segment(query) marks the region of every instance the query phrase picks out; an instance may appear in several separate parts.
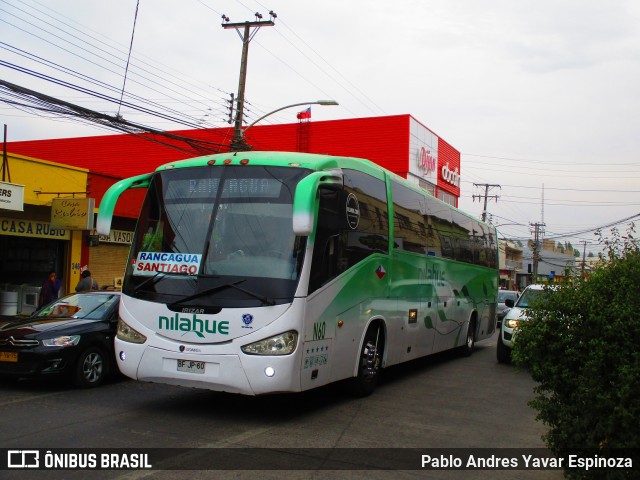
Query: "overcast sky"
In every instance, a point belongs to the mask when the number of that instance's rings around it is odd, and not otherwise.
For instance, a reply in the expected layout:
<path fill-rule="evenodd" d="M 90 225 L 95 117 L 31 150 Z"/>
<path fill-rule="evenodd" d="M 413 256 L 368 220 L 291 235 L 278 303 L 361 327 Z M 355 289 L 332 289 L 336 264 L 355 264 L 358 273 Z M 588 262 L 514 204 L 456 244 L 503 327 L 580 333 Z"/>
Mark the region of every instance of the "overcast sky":
<path fill-rule="evenodd" d="M 484 193 L 473 184 L 500 184 L 489 194 L 500 196 L 488 209 L 505 237 L 530 238 L 530 223 L 545 222 L 547 238 L 607 225 L 640 213 L 640 4 L 634 0 L 593 1 L 589 0 L 398 0 L 391 2 L 372 0 L 325 0 L 318 2 L 295 0 L 140 0 L 132 42 L 136 0 L 0 0 L 0 79 L 74 103 L 160 129 L 184 129 L 185 125 L 224 126 L 228 113 L 226 102 L 238 87 L 241 41 L 236 31 L 221 28 L 222 13 L 235 23 L 254 19 L 257 11 L 267 20 L 271 9 L 277 14 L 275 26 L 260 28 L 250 45 L 246 93 L 248 122 L 283 105 L 321 99 L 336 99 L 341 106 L 312 106 L 312 121 L 409 113 L 462 153 L 460 208 L 479 216 L 483 208 L 472 196 Z M 8 125 L 9 141 L 107 134 L 113 131 L 0 103 L 2 122 Z M 182 123 L 170 122 L 89 95 L 85 89 L 120 100 L 130 42 L 133 46 L 123 101 L 151 109 Z M 264 123 L 295 123 L 296 108 L 269 117 Z M 557 238 L 562 242 L 596 241 L 592 233 Z M 84 88 L 84 93 L 35 76 L 34 72 Z"/>

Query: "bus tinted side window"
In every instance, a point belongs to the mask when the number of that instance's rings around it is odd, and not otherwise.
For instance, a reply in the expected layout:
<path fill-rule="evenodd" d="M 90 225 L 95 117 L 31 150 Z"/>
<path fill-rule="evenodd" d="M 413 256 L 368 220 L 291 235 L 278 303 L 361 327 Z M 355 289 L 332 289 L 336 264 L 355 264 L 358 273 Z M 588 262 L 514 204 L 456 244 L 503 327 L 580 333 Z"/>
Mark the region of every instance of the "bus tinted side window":
<path fill-rule="evenodd" d="M 309 294 L 326 283 L 373 253 L 388 253 L 388 213 L 385 182 L 358 171 L 343 169 L 344 189 L 340 191 L 321 189 L 319 193 L 320 200 L 309 287 Z"/>
<path fill-rule="evenodd" d="M 452 224 L 451 215 L 449 207 L 438 201 L 426 193 L 421 193 L 394 182 L 392 182 L 392 188 L 394 207 L 394 221 L 395 243 L 394 247 L 399 249 L 438 257 L 453 258 L 455 246 L 451 234 Z"/>
<path fill-rule="evenodd" d="M 476 242 L 483 231 L 477 231 L 474 227 L 474 222 L 460 211 L 452 210 L 452 235 L 455 243 L 454 250 L 454 259 L 468 263 L 474 263 L 477 259 L 477 246 Z"/>
<path fill-rule="evenodd" d="M 439 201 L 427 193 L 422 193 L 392 181 L 392 189 L 394 208 L 394 218 L 395 248 L 403 250 L 496 268 L 497 260 L 495 233 L 490 227 L 468 216 L 462 212 Z"/>

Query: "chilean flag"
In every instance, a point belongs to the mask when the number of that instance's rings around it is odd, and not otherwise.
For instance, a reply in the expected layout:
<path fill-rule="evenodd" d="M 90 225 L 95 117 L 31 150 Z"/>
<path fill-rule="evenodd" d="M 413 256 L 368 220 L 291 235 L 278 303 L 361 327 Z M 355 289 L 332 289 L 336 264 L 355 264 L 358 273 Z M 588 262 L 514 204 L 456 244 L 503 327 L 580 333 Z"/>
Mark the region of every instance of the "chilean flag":
<path fill-rule="evenodd" d="M 307 109 L 297 114 L 297 119 L 307 119 L 311 118 L 311 107 L 308 107 Z"/>

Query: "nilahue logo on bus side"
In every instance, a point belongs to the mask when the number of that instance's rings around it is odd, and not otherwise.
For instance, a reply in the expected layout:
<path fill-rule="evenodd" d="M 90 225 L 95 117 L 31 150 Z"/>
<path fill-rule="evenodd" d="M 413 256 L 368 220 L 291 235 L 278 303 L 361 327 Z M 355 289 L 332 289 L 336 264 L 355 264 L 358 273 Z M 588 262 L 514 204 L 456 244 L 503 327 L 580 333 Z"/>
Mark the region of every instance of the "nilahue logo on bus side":
<path fill-rule="evenodd" d="M 174 316 L 159 316 L 158 323 L 158 330 L 177 331 L 188 333 L 194 333 L 201 338 L 205 338 L 205 333 L 212 334 L 229 335 L 229 321 L 222 321 L 198 318 L 196 314 L 193 314 L 192 317 L 180 317 L 177 312 Z"/>

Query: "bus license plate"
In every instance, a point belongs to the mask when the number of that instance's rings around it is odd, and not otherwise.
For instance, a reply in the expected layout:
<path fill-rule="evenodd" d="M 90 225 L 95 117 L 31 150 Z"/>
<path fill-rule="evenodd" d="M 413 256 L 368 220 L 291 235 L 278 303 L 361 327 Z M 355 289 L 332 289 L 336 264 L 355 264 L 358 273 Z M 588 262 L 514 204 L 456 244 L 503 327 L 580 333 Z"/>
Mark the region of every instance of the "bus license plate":
<path fill-rule="evenodd" d="M 184 372 L 194 373 L 199 374 L 205 374 L 205 362 L 186 360 L 177 360 L 177 371 Z"/>
<path fill-rule="evenodd" d="M 7 362 L 17 362 L 18 360 L 18 353 L 16 352 L 0 352 L 0 361 Z"/>

